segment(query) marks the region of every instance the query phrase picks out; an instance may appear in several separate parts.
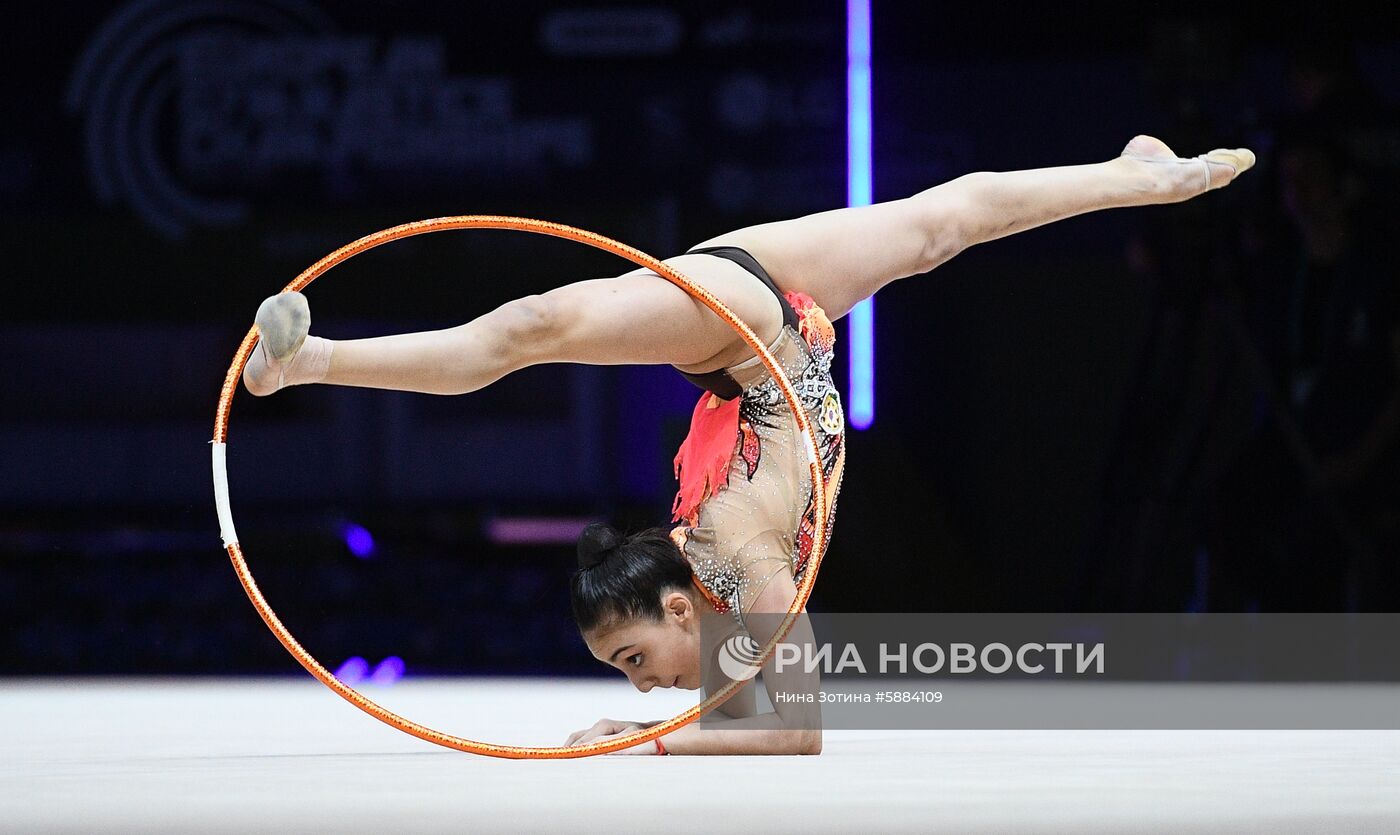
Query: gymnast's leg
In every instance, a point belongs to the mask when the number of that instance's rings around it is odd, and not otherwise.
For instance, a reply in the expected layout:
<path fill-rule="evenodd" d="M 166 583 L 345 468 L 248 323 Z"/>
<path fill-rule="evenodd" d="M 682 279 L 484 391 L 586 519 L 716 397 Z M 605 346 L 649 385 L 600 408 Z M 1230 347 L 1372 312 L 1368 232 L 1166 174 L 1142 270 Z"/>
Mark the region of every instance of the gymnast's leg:
<path fill-rule="evenodd" d="M 1118 158 L 1100 163 L 1008 172 L 971 173 L 904 199 L 860 207 L 828 211 L 796 219 L 748 227 L 705 242 L 706 246 L 733 245 L 752 253 L 784 291 L 808 292 L 833 321 L 892 281 L 934 269 L 968 247 L 1079 214 L 1110 208 L 1179 202 L 1226 185 L 1255 162 L 1248 149 L 1217 150 L 1193 159 L 1181 159 L 1158 139 L 1141 135 L 1130 141 Z"/>
<path fill-rule="evenodd" d="M 259 308 L 257 321 L 262 338 L 244 370 L 244 384 L 254 395 L 268 395 L 289 384 L 320 383 L 442 394 L 459 394 L 478 390 L 516 370 L 541 363 L 572 362 L 600 365 L 627 364 L 666 364 L 703 367 L 711 359 L 721 366 L 741 341 L 729 326 L 681 289 L 647 270 L 640 270 L 622 276 L 578 282 L 542 294 L 517 299 L 462 325 L 442 330 L 352 340 L 334 341 L 307 335 L 310 319 L 305 298 L 298 293 L 272 296 Z M 772 335 L 782 323 L 774 297 L 730 262 L 704 255 L 684 255 L 666 261 L 715 294 L 758 333 Z"/>

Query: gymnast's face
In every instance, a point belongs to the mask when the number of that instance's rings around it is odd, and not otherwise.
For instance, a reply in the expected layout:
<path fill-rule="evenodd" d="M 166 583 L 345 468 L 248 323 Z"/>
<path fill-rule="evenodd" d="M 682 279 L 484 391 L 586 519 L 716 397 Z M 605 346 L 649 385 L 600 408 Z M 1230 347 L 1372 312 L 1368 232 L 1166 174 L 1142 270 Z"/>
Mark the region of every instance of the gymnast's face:
<path fill-rule="evenodd" d="M 647 692 L 654 687 L 676 687 L 695 690 L 701 686 L 699 613 L 689 595 L 681 591 L 672 590 L 662 593 L 663 618 L 658 622 L 643 617 L 584 633 L 584 639 L 593 655 L 601 661 L 622 671 L 639 691 Z"/>

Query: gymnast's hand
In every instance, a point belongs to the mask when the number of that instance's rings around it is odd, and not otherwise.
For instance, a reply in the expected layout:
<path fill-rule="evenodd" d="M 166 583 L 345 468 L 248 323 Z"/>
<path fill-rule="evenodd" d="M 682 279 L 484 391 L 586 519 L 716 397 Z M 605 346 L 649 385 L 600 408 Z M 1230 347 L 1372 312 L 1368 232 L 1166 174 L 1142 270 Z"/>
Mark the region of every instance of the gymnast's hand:
<path fill-rule="evenodd" d="M 606 737 L 614 737 L 626 735 L 649 726 L 640 723 L 623 721 L 604 718 L 595 723 L 591 728 L 574 732 L 569 736 L 564 745 L 568 747 L 600 739 Z M 648 742 L 646 746 L 653 747 L 652 743 Z"/>
<path fill-rule="evenodd" d="M 609 752 L 604 756 L 623 755 L 630 756 L 641 755 L 648 756 L 660 754 L 660 750 L 654 741 L 646 741 L 627 748 Z M 631 733 L 642 726 L 633 726 L 628 730 L 614 734 L 607 734 L 586 741 L 595 742 L 608 742 Z"/>

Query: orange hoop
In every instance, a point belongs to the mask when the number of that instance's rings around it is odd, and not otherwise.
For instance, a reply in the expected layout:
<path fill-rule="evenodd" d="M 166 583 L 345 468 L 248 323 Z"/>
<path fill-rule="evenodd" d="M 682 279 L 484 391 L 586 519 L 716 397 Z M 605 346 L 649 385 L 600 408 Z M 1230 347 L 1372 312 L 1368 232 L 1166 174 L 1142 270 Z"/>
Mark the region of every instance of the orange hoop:
<path fill-rule="evenodd" d="M 432 743 L 471 753 L 514 759 L 576 758 L 611 752 L 651 740 L 682 727 L 728 699 L 746 682 L 735 680 L 690 709 L 662 723 L 613 740 L 568 747 L 522 747 L 481 742 L 445 734 L 402 717 L 376 704 L 332 675 L 291 635 L 262 595 L 244 559 L 232 521 L 225 463 L 229 413 L 240 377 L 259 336 L 255 325 L 242 339 L 223 382 L 215 418 L 212 449 L 215 495 L 221 536 L 236 573 L 257 612 L 284 647 L 317 679 L 355 706 L 392 727 Z M 705 288 L 695 285 L 664 262 L 624 244 L 592 232 L 552 222 L 507 216 L 471 215 L 430 219 L 399 225 L 361 238 L 320 259 L 281 291 L 299 291 L 340 262 L 381 244 L 425 233 L 466 228 L 511 229 L 573 240 L 613 253 L 657 273 L 706 305 L 731 326 L 760 358 L 782 392 L 797 421 L 806 447 L 817 520 L 810 562 L 788 614 L 754 666 L 761 666 L 790 631 L 811 593 L 824 551 L 828 503 L 819 453 L 808 417 L 794 388 L 771 353 L 746 324 Z"/>

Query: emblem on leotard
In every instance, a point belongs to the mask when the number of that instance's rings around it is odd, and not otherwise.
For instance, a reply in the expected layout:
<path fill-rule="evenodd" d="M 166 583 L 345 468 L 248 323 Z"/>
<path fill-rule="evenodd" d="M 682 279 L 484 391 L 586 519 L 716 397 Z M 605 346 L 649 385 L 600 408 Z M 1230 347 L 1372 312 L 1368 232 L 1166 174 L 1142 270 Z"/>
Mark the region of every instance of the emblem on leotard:
<path fill-rule="evenodd" d="M 818 422 L 822 429 L 829 435 L 836 435 L 841 433 L 844 426 L 844 418 L 839 399 L 834 391 L 827 393 L 822 402 Z"/>

